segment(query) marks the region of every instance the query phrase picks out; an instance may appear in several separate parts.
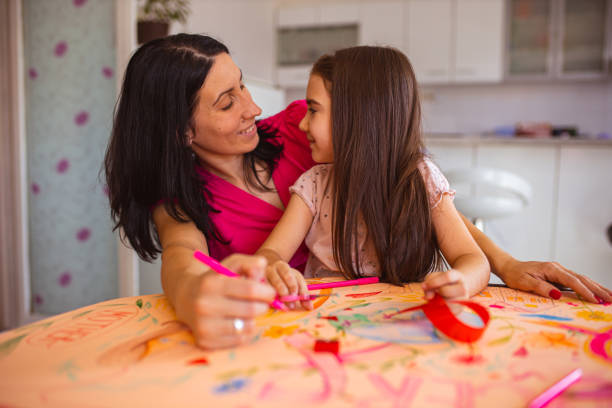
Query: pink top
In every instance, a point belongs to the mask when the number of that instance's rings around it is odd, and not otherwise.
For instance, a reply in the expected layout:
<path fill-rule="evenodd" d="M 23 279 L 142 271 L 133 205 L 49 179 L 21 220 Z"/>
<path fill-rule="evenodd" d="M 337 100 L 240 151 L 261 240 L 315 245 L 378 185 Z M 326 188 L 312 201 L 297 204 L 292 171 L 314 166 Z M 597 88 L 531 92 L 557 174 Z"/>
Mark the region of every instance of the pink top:
<path fill-rule="evenodd" d="M 248 254 L 253 254 L 263 243 L 282 216 L 283 211 L 222 179 L 202 168 L 198 168 L 198 172 L 204 179 L 211 194 L 210 203 L 219 213 L 210 212 L 211 219 L 223 238 L 230 243 L 225 245 L 213 239 L 208 240 L 209 251 L 212 257 L 220 260 L 236 252 Z M 281 200 L 286 207 L 290 197 L 289 188 L 299 176 L 315 164 L 311 156 L 311 151 L 305 133 L 299 130 L 298 126 L 305 114 L 307 107 L 304 100 L 292 102 L 284 111 L 260 121 L 257 127 L 268 126 L 278 133 L 278 143 L 283 145 L 283 149 L 272 177 Z M 308 249 L 302 244 L 290 262 L 290 266 L 303 271 L 308 255 Z"/>
<path fill-rule="evenodd" d="M 331 221 L 332 203 L 329 192 L 330 188 L 326 188 L 330 178 L 331 164 L 321 164 L 313 167 L 301 176 L 289 190 L 302 198 L 314 216 L 313 222 L 305 240 L 306 245 L 311 252 L 304 273 L 305 278 L 332 276 L 337 276 L 339 269 L 333 258 L 332 239 L 332 225 Z M 452 198 L 456 192 L 451 189 L 447 180 L 437 166 L 430 159 L 425 158 L 418 166 L 426 184 L 430 205 L 432 209 L 438 205 L 442 198 L 443 194 L 448 194 Z M 366 276 L 379 276 L 379 267 L 374 250 L 370 245 L 366 245 L 366 235 L 365 225 L 361 224 L 358 227 L 358 244 L 360 252 L 361 273 Z"/>

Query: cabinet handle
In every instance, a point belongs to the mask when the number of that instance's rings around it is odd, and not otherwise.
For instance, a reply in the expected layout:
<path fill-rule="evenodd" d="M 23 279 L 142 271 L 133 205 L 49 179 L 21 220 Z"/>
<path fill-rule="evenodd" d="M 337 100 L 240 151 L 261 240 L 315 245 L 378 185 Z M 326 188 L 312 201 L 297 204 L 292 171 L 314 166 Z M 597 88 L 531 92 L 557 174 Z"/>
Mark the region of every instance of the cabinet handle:
<path fill-rule="evenodd" d="M 458 68 L 457 71 L 458 74 L 463 75 L 474 75 L 476 72 L 477 71 L 473 68 Z"/>
<path fill-rule="evenodd" d="M 612 224 L 610 224 L 607 229 L 607 233 L 608 239 L 611 245 L 612 245 Z"/>
<path fill-rule="evenodd" d="M 447 71 L 444 69 L 429 69 L 424 72 L 426 72 L 428 76 L 442 76 L 447 74 Z"/>

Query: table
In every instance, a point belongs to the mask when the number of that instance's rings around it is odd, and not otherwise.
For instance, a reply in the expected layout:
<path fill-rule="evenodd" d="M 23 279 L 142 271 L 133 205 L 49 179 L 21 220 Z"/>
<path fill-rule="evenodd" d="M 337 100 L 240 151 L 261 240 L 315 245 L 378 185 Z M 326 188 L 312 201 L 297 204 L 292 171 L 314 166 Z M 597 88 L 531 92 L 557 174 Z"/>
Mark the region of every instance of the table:
<path fill-rule="evenodd" d="M 549 406 L 612 406 L 612 306 L 585 303 L 570 292 L 557 301 L 502 287 L 490 287 L 472 299 L 490 310 L 491 320 L 482 338 L 471 346 L 452 342 L 439 336 L 421 311 L 385 319 L 385 314 L 423 302 L 423 292 L 417 284 L 400 287 L 382 284 L 321 290 L 332 296 L 315 299 L 315 310 L 283 312 L 272 310 L 257 319 L 258 333 L 253 342 L 241 348 L 211 352 L 196 348 L 190 332 L 179 323 L 164 294 L 108 300 L 0 334 L 0 406 L 129 407 L 179 406 L 184 407 L 293 407 L 318 405 L 344 407 L 521 407 L 574 368 L 582 367 L 584 377 Z M 314 351 L 316 340 L 339 340 L 339 354 Z M 459 317 L 467 323 L 478 325 L 477 317 L 466 308 Z"/>

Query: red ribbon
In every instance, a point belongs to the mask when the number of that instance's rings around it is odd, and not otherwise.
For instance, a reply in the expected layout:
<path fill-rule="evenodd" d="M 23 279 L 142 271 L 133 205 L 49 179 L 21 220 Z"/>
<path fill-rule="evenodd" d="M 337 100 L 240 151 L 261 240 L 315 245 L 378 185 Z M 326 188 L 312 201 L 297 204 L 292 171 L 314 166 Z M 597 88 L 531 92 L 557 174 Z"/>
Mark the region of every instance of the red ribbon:
<path fill-rule="evenodd" d="M 434 298 L 425 304 L 404 309 L 391 314 L 385 315 L 386 318 L 411 311 L 422 310 L 433 326 L 449 338 L 461 342 L 470 343 L 474 342 L 480 338 L 484 332 L 488 324 L 490 316 L 487 310 L 481 305 L 477 303 L 469 301 L 460 301 L 450 300 L 449 302 L 463 305 L 474 311 L 482 320 L 483 326 L 478 328 L 467 325 L 454 315 L 448 305 L 446 300 L 438 294 L 435 294 Z"/>

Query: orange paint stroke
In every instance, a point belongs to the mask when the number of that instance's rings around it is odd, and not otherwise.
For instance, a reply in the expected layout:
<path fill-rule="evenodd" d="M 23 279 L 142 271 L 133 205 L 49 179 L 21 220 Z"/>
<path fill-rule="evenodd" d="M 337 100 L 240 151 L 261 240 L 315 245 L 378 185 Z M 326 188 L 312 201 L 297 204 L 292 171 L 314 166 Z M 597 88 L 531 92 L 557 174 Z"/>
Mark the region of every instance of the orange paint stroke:
<path fill-rule="evenodd" d="M 374 296 L 382 292 L 383 291 L 377 291 L 375 292 L 358 293 L 354 294 L 348 294 L 344 295 L 347 297 L 356 298 L 362 298 Z"/>

